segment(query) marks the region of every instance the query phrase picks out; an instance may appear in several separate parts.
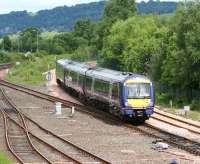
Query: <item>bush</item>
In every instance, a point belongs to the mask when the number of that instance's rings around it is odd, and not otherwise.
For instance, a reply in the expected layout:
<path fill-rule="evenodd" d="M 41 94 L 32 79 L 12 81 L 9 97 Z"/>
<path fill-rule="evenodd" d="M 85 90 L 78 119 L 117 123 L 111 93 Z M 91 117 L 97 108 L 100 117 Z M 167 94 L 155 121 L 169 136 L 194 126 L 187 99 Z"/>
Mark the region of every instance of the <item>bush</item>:
<path fill-rule="evenodd" d="M 9 53 L 3 52 L 5 51 L 0 51 L 0 63 L 7 63 L 11 61 L 11 59 Z"/>
<path fill-rule="evenodd" d="M 72 60 L 76 60 L 77 61 L 82 62 L 90 60 L 94 60 L 96 56 L 95 48 L 93 47 L 79 47 L 71 57 Z"/>
<path fill-rule="evenodd" d="M 41 51 L 36 52 L 34 56 L 39 57 L 47 56 L 49 54 L 45 51 L 43 50 L 39 50 Z"/>
<path fill-rule="evenodd" d="M 156 95 L 156 101 L 158 104 L 167 105 L 168 105 L 171 98 L 171 96 L 167 93 L 161 93 L 160 95 Z"/>
<path fill-rule="evenodd" d="M 191 107 L 191 111 L 192 110 L 200 111 L 200 100 L 193 100 L 190 107 Z"/>

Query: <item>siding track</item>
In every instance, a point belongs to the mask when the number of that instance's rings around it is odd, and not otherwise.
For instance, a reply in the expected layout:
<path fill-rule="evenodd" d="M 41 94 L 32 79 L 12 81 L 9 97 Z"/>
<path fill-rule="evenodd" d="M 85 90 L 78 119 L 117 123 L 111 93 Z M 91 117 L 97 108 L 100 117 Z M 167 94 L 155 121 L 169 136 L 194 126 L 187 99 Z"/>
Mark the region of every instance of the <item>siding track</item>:
<path fill-rule="evenodd" d="M 27 116 L 20 112 L 14 104 L 8 97 L 5 93 L 3 89 L 0 89 L 0 108 L 2 113 L 4 117 L 5 135 L 7 145 L 12 154 L 13 154 L 20 163 L 34 162 L 45 163 L 55 163 L 59 162 L 64 163 L 92 163 L 99 164 L 103 163 L 108 164 L 109 162 L 91 153 L 58 136 L 52 132 L 42 127 L 36 122 L 31 119 Z M 59 147 L 56 147 L 51 144 L 49 144 L 46 140 L 42 139 L 35 134 L 33 134 L 27 126 L 27 122 L 31 123 L 38 128 L 45 134 L 53 138 L 63 143 L 68 151 L 74 153 L 68 153 L 65 151 L 59 149 Z"/>
<path fill-rule="evenodd" d="M 0 84 L 13 89 L 41 98 L 45 99 L 49 101 L 54 102 L 58 101 L 63 103 L 64 106 L 75 106 L 77 110 L 90 114 L 94 116 L 105 120 L 106 119 L 112 122 L 119 124 L 123 124 L 123 126 L 127 127 L 133 130 L 133 131 L 137 131 L 144 135 L 150 136 L 155 138 L 156 139 L 164 141 L 179 148 L 187 151 L 191 153 L 196 155 L 200 155 L 200 143 L 174 134 L 172 134 L 163 130 L 150 125 L 146 123 L 142 125 L 138 126 L 133 125 L 131 122 L 126 123 L 121 121 L 117 118 L 116 117 L 102 111 L 97 110 L 87 106 L 82 105 L 72 102 L 65 100 L 52 96 L 36 91 L 30 89 L 20 85 L 13 84 L 9 82 L 5 81 L 0 81 Z M 187 127 L 182 126 L 185 128 Z"/>

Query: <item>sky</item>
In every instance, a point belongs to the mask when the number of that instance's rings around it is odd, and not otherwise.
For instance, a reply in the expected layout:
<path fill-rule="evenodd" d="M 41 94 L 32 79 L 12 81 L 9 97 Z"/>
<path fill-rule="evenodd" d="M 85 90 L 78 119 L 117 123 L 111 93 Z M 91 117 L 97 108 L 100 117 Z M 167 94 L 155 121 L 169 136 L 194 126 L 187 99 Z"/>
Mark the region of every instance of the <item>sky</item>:
<path fill-rule="evenodd" d="M 0 0 L 0 14 L 8 13 L 12 11 L 21 11 L 26 10 L 29 12 L 36 12 L 43 9 L 51 9 L 58 6 L 64 6 L 64 5 L 68 6 L 72 6 L 77 4 L 93 2 L 97 1 L 101 1 L 99 0 Z"/>
<path fill-rule="evenodd" d="M 51 9 L 58 6 L 64 6 L 64 5 L 68 6 L 72 6 L 77 4 L 93 2 L 101 1 L 99 0 L 0 0 L 0 14 L 3 14 L 8 13 L 12 11 L 21 11 L 26 10 L 29 12 L 36 12 L 43 9 Z M 177 1 L 175 0 L 168 0 L 171 1 Z M 141 0 L 135 0 L 138 2 Z M 167 0 L 163 0 L 165 1 Z"/>

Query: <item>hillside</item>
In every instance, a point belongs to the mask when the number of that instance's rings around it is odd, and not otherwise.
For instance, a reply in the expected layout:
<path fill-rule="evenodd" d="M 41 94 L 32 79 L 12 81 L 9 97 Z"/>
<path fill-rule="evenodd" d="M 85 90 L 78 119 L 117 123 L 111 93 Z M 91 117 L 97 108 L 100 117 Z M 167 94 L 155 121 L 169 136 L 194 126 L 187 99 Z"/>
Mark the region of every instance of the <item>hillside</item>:
<path fill-rule="evenodd" d="M 53 9 L 49 10 L 42 10 L 36 13 L 28 13 L 27 11 L 13 12 L 6 14 L 0 15 L 0 36 L 8 34 L 12 34 L 22 30 L 27 27 L 34 26 L 39 28 L 43 31 L 68 31 L 72 29 L 75 22 L 80 19 L 88 18 L 94 21 L 98 21 L 102 17 L 103 11 L 105 5 L 105 1 L 100 1 L 102 2 L 97 2 L 86 4 L 82 4 L 70 7 L 65 6 L 61 7 L 57 7 Z M 152 1 L 146 2 L 148 3 L 142 2 L 137 4 L 138 12 L 140 14 L 158 13 L 159 14 L 173 13 L 176 9 L 177 7 L 177 3 L 175 2 L 163 2 L 155 1 L 155 2 L 151 0 Z"/>

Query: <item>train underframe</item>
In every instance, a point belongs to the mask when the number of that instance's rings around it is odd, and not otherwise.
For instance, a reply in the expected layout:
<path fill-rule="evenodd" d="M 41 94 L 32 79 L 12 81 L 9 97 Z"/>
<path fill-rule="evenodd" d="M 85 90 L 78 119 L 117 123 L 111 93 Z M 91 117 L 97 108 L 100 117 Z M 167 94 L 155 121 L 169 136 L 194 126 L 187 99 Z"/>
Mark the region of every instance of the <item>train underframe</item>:
<path fill-rule="evenodd" d="M 99 100 L 92 97 L 87 96 L 80 92 L 70 87 L 66 86 L 63 82 L 58 79 L 57 80 L 57 84 L 60 86 L 67 92 L 71 95 L 80 100 L 83 104 L 92 106 L 97 108 L 98 109 L 108 112 L 118 117 L 122 120 L 127 121 L 133 121 L 137 123 L 144 123 L 145 121 L 145 120 L 149 119 L 149 116 L 144 113 L 144 110 L 138 110 L 137 112 L 133 112 L 136 114 L 130 114 L 127 112 L 125 112 L 129 110 L 125 109 L 121 110 L 121 109 L 113 104 L 113 105 L 108 102 L 102 101 Z"/>

